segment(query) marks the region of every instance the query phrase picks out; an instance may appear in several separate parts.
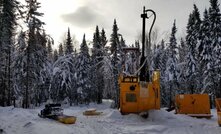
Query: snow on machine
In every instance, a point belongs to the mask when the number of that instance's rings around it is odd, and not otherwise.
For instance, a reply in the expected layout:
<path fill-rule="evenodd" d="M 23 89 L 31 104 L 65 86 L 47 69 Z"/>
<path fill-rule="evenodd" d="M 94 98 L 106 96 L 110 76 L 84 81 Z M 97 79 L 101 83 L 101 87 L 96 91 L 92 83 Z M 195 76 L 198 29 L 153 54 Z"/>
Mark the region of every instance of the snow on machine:
<path fill-rule="evenodd" d="M 76 122 L 76 118 L 75 116 L 71 116 L 65 115 L 63 113 L 63 109 L 61 108 L 61 104 L 46 104 L 44 109 L 42 110 L 41 111 L 38 115 L 39 115 L 39 117 L 43 118 L 47 118 L 55 120 L 65 124 L 74 124 Z"/>

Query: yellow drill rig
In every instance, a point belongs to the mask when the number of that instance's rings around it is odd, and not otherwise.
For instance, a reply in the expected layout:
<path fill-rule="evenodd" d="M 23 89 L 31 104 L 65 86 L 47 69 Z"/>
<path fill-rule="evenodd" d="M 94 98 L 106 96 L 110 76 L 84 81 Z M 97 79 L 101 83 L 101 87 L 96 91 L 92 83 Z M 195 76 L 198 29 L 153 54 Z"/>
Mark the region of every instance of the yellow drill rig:
<path fill-rule="evenodd" d="M 160 109 L 160 72 L 158 71 L 154 71 L 151 79 L 149 75 L 149 70 L 147 70 L 148 67 L 147 56 L 145 56 L 145 20 L 150 17 L 147 16 L 147 12 L 151 12 L 154 16 L 153 22 L 150 29 L 149 34 L 149 47 L 151 42 L 150 37 L 152 28 L 156 19 L 156 15 L 154 11 L 149 9 L 147 10 L 146 11 L 144 6 L 143 10 L 143 14 L 140 15 L 143 20 L 142 43 L 142 52 L 140 60 L 140 67 L 138 70 L 139 74 L 131 75 L 129 75 L 121 74 L 119 79 L 120 91 L 120 110 L 122 114 L 135 113 L 147 112 L 148 110 L 155 109 Z"/>

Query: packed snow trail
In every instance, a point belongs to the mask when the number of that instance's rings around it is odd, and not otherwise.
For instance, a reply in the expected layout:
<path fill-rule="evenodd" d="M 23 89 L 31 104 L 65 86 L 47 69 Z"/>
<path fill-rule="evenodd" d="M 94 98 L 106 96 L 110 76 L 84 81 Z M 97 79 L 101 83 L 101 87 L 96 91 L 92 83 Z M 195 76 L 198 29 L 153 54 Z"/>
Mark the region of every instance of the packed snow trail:
<path fill-rule="evenodd" d="M 213 108 L 212 112 L 213 116 L 211 119 L 200 119 L 194 118 L 184 115 L 177 115 L 171 112 L 166 112 L 164 109 L 158 110 L 149 111 L 149 118 L 145 119 L 135 114 L 121 115 L 119 111 L 115 109 L 110 109 L 108 101 L 105 101 L 102 105 L 91 104 L 88 106 L 80 106 L 76 107 L 64 108 L 64 114 L 69 115 L 77 116 L 76 124 L 67 125 L 57 122 L 53 120 L 41 118 L 37 115 L 42 108 L 32 109 L 27 109 L 8 107 L 0 107 L 0 127 L 3 131 L 0 134 L 64 134 L 148 134 L 210 134 L 221 134 L 221 127 L 218 127 L 217 120 L 216 112 Z M 95 108 L 99 111 L 103 112 L 102 115 L 98 116 L 87 117 L 82 114 L 84 110 L 89 108 Z"/>

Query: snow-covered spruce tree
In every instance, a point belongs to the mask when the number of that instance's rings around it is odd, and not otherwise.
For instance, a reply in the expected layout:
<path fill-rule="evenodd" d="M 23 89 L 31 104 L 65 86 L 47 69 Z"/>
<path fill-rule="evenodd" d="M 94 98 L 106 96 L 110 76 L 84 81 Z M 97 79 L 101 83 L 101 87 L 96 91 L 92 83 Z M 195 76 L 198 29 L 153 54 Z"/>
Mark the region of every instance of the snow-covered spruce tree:
<path fill-rule="evenodd" d="M 211 90 L 213 90 L 212 93 L 214 95 L 213 98 L 218 97 L 220 97 L 221 95 L 220 86 L 221 88 L 221 74 L 220 76 L 221 68 L 221 31 L 221 17 L 220 8 L 219 10 L 220 3 L 218 3 L 218 0 L 210 0 L 209 16 L 211 40 L 212 54 L 213 65 L 211 65 L 211 67 L 209 71 L 213 74 L 214 74 L 213 77 L 212 86 Z"/>
<path fill-rule="evenodd" d="M 76 85 L 78 97 L 78 102 L 80 103 L 84 103 L 88 104 L 91 100 L 90 101 L 92 92 L 91 88 L 92 90 L 91 86 L 90 71 L 90 66 L 91 62 L 88 48 L 85 38 L 85 36 L 84 34 L 82 43 L 80 47 L 80 53 L 77 55 L 75 64 L 76 68 L 76 78 L 77 76 Z"/>
<path fill-rule="evenodd" d="M 169 92 L 168 91 L 168 74 L 167 69 L 168 69 L 166 65 L 167 65 L 167 62 L 171 55 L 170 54 L 172 53 L 168 53 L 171 51 L 171 47 L 170 46 L 166 48 L 164 40 L 162 40 L 161 43 L 156 46 L 152 49 L 152 56 L 151 67 L 150 65 L 151 70 L 154 70 L 159 69 L 161 74 L 161 78 L 160 76 L 161 82 L 160 84 L 161 88 L 161 101 L 164 106 L 168 106 L 169 105 L 168 102 L 170 102 L 170 99 L 168 95 Z"/>
<path fill-rule="evenodd" d="M 111 40 L 110 38 L 111 45 L 110 50 L 112 55 L 113 54 L 116 52 L 118 51 L 116 51 L 117 49 L 119 44 L 119 40 L 118 31 L 119 29 L 116 22 L 116 19 L 114 19 L 114 23 L 112 29 Z"/>
<path fill-rule="evenodd" d="M 200 40 L 198 47 L 199 53 L 200 67 L 202 71 L 202 78 L 203 84 L 202 82 L 203 87 L 202 88 L 202 92 L 204 92 L 211 93 L 213 89 L 212 84 L 214 80 L 214 72 L 212 71 L 213 61 L 213 57 L 212 55 L 213 51 L 211 34 L 210 27 L 210 23 L 209 19 L 208 12 L 206 9 L 204 12 L 204 16 L 201 27 L 201 31 L 202 37 Z"/>
<path fill-rule="evenodd" d="M 111 99 L 110 97 L 112 84 L 111 83 L 112 78 L 111 77 L 112 73 L 109 73 L 112 71 L 110 71 L 111 69 L 109 65 L 110 61 L 110 57 L 108 53 L 108 49 L 106 47 L 107 42 L 108 42 L 107 40 L 106 33 L 103 27 L 100 34 L 100 41 L 102 57 L 102 61 L 100 61 L 101 67 L 100 69 L 102 73 L 103 77 L 103 85 L 102 98 Z"/>
<path fill-rule="evenodd" d="M 189 18 L 187 26 L 187 32 L 186 41 L 188 48 L 188 53 L 186 59 L 187 68 L 186 73 L 187 82 L 189 86 L 186 88 L 188 88 L 190 93 L 195 93 L 200 91 L 197 91 L 197 86 L 199 83 L 198 79 L 199 75 L 199 69 L 197 57 L 198 56 L 197 49 L 197 44 L 199 40 L 201 35 L 200 34 L 200 27 L 201 21 L 199 12 L 197 7 L 194 4 L 194 8 L 193 12 L 189 15 Z"/>
<path fill-rule="evenodd" d="M 102 48 L 106 48 L 105 47 L 107 43 L 106 33 L 104 29 L 105 28 L 102 28 L 101 33 L 101 44 Z"/>
<path fill-rule="evenodd" d="M 178 61 L 177 56 L 177 49 L 178 49 L 177 45 L 177 41 L 175 35 L 177 31 L 176 25 L 174 20 L 171 35 L 170 34 L 169 47 L 168 45 L 169 52 L 168 59 L 166 65 L 166 71 L 167 79 L 166 79 L 168 86 L 166 90 L 167 90 L 167 94 L 169 102 L 169 106 L 170 108 L 173 104 L 172 103 L 174 99 L 175 98 L 173 98 L 178 91 L 178 82 L 177 78 L 178 74 L 178 70 L 177 65 Z"/>
<path fill-rule="evenodd" d="M 101 103 L 102 103 L 104 83 L 104 80 L 102 72 L 102 62 L 104 54 L 103 47 L 103 45 L 101 43 L 101 38 L 98 26 L 96 26 L 96 28 L 93 39 L 92 57 L 92 61 L 93 67 L 92 66 L 93 77 L 93 81 L 94 81 L 92 86 L 95 91 L 94 92 L 93 98 L 95 99 L 98 104 Z"/>
<path fill-rule="evenodd" d="M 122 35 L 120 39 L 120 44 L 121 48 L 127 47 L 127 46 L 123 37 Z"/>
<path fill-rule="evenodd" d="M 153 70 L 160 69 L 160 63 L 161 65 L 160 61 L 161 63 L 160 58 L 160 57 L 162 53 L 162 50 L 161 45 L 156 45 L 158 46 L 155 45 L 153 52 L 152 60 L 151 67 L 150 66 L 151 70 Z"/>
<path fill-rule="evenodd" d="M 179 47 L 178 48 L 178 55 L 179 53 L 178 60 L 178 66 L 179 70 L 178 77 L 178 81 L 180 86 L 179 87 L 179 91 L 180 89 L 182 93 L 183 92 L 187 90 L 187 85 L 188 85 L 186 81 L 186 57 L 188 53 L 188 48 L 186 43 L 183 38 L 181 38 Z"/>
<path fill-rule="evenodd" d="M 53 67 L 52 69 L 53 62 L 53 58 L 51 44 L 52 46 L 54 42 L 52 37 L 46 34 L 43 29 L 43 33 L 41 34 L 39 34 L 38 41 L 41 44 L 42 48 L 42 57 L 46 58 L 43 61 L 43 68 L 41 70 L 40 74 L 41 82 L 39 84 L 39 89 L 40 91 L 38 97 L 39 95 L 39 104 L 46 101 L 47 99 L 51 99 L 49 97 L 49 92 L 51 88 L 51 82 Z"/>
<path fill-rule="evenodd" d="M 168 53 L 169 50 L 167 48 L 164 40 L 162 40 L 161 43 L 160 47 L 160 51 L 162 51 L 162 53 L 160 57 L 160 71 L 161 69 L 164 73 L 166 69 L 166 66 L 165 66 L 168 59 L 168 55 L 169 51 Z"/>
<path fill-rule="evenodd" d="M 64 55 L 64 51 L 63 44 L 61 42 L 59 45 L 58 54 L 59 56 L 63 56 Z"/>
<path fill-rule="evenodd" d="M 113 72 L 114 78 L 114 95 L 112 95 L 114 98 L 115 103 L 113 107 L 118 108 L 119 108 L 119 90 L 118 81 L 119 73 L 121 69 L 121 67 L 119 63 L 120 63 L 119 54 L 119 38 L 118 30 L 119 30 L 117 25 L 116 20 L 114 20 L 113 29 L 112 27 L 112 32 L 110 40 L 110 43 L 111 47 L 110 47 L 112 59 Z"/>
<path fill-rule="evenodd" d="M 35 104 L 40 103 L 41 99 L 41 90 L 39 90 L 39 86 L 44 83 L 45 77 L 46 76 L 42 74 L 42 71 L 46 65 L 44 64 L 47 62 L 46 47 L 45 48 L 46 44 L 45 45 L 47 39 L 43 36 L 43 28 L 44 22 L 42 22 L 39 18 L 44 14 L 38 12 L 38 8 L 40 8 L 40 3 L 35 0 L 26 0 L 27 5 L 26 6 L 27 9 L 26 14 L 26 22 L 28 30 L 27 30 L 25 35 L 27 35 L 27 45 L 25 49 L 25 54 L 23 58 L 27 61 L 23 69 L 24 70 L 25 80 L 23 84 L 26 87 L 20 90 L 24 90 L 23 102 L 23 106 L 24 108 L 28 108 L 31 104 Z M 17 68 L 17 72 L 18 70 L 22 68 Z"/>
<path fill-rule="evenodd" d="M 101 43 L 102 49 L 101 47 L 102 54 L 102 56 L 103 54 L 101 63 L 102 65 L 101 69 L 104 81 L 103 96 L 103 98 L 109 99 L 113 99 L 113 96 L 111 96 L 115 93 L 113 93 L 114 89 L 113 84 L 114 86 L 113 77 L 113 67 L 111 63 L 110 51 L 108 46 L 106 46 L 107 42 L 108 42 L 106 37 L 106 33 L 105 33 L 104 29 L 102 29 L 101 34 Z"/>
<path fill-rule="evenodd" d="M 12 51 L 14 48 L 14 43 L 15 31 L 17 23 L 16 22 L 17 10 L 19 6 L 20 3 L 18 1 L 14 0 L 1 0 L 0 3 L 1 9 L 0 18 L 0 31 L 1 29 L 0 36 L 0 48 L 1 52 L 0 57 L 1 62 L 0 65 L 0 101 L 2 106 L 9 105 L 7 106 L 11 105 L 11 99 L 13 95 L 12 80 L 12 65 L 11 67 L 12 61 Z"/>
<path fill-rule="evenodd" d="M 206 8 L 203 14 L 203 18 L 202 23 L 200 27 L 201 38 L 197 46 L 198 50 L 199 58 L 199 60 L 202 60 L 204 56 L 202 55 L 206 52 L 205 50 L 205 46 L 211 46 L 208 44 L 211 44 L 210 33 L 210 27 L 209 16 L 208 11 Z"/>
<path fill-rule="evenodd" d="M 64 101 L 64 103 L 70 103 L 68 104 L 72 105 L 72 103 L 78 104 L 77 94 L 76 81 L 77 78 L 76 78 L 75 55 L 73 55 L 73 47 L 72 40 L 70 34 L 70 29 L 68 28 L 67 36 L 66 41 L 64 46 L 65 48 L 65 53 L 63 57 L 63 47 L 61 43 L 59 46 L 59 56 L 57 60 L 53 65 L 53 66 L 52 87 L 50 93 L 51 98 L 55 101 L 57 102 L 61 102 Z"/>
<path fill-rule="evenodd" d="M 161 93 L 161 101 L 164 106 L 168 106 L 169 105 L 168 102 L 169 102 L 168 97 L 168 93 L 166 87 L 168 86 L 167 83 L 167 73 L 166 75 L 167 71 L 166 72 L 167 67 L 166 65 L 169 55 L 169 49 L 170 48 L 166 47 L 165 41 L 163 40 L 162 40 L 159 47 L 159 66 L 161 77 L 160 75 L 160 79 L 161 83 L 160 81 Z"/>
<path fill-rule="evenodd" d="M 103 97 L 107 99 L 114 99 L 114 96 L 113 96 L 115 93 L 114 89 L 113 91 L 114 87 L 114 82 L 113 78 L 114 78 L 113 72 L 113 68 L 111 60 L 110 54 L 105 53 L 107 54 L 103 57 L 102 66 L 102 67 L 104 78 L 104 84 L 105 82 L 103 93 Z"/>
<path fill-rule="evenodd" d="M 184 38 L 181 38 L 180 40 L 180 44 L 178 48 L 179 52 L 179 63 L 181 63 L 185 62 L 185 58 L 188 52 L 188 50 L 186 42 Z"/>
<path fill-rule="evenodd" d="M 123 55 L 124 63 L 123 61 L 124 68 L 123 73 L 130 75 L 134 74 L 137 70 L 138 69 L 139 61 L 138 63 L 139 55 L 137 52 L 127 52 L 127 53 Z M 134 47 L 133 44 L 132 47 Z"/>
<path fill-rule="evenodd" d="M 102 27 L 101 36 L 101 47 L 102 51 L 101 49 L 103 57 L 108 56 L 110 54 L 109 51 L 108 47 L 106 45 L 108 41 L 106 37 L 106 34 L 104 29 Z"/>
<path fill-rule="evenodd" d="M 116 66 L 117 65 L 118 72 L 122 72 L 124 63 L 125 62 L 124 55 L 125 54 L 122 49 L 124 47 L 126 47 L 125 40 L 124 40 L 122 35 L 118 33 L 119 28 L 118 28 L 117 24 L 116 19 L 114 19 L 114 23 L 113 25 L 112 32 L 110 40 L 110 49 L 112 57 L 114 57 L 116 55 L 116 64 L 117 62 Z M 115 59 L 115 58 L 112 58 L 114 59 Z"/>
<path fill-rule="evenodd" d="M 53 72 L 52 81 L 52 86 L 50 92 L 50 98 L 56 102 L 61 102 L 66 101 L 63 103 L 69 103 L 71 107 L 73 102 L 74 103 L 77 104 L 77 96 L 76 81 L 75 68 L 73 55 L 69 54 L 70 55 L 60 56 L 55 62 L 53 65 Z"/>
<path fill-rule="evenodd" d="M 70 33 L 70 29 L 68 27 L 67 37 L 65 45 L 65 55 L 72 54 L 74 52 L 73 47 L 73 45 Z"/>
<path fill-rule="evenodd" d="M 59 55 L 57 50 L 56 48 L 53 52 L 53 63 L 58 59 Z"/>
<path fill-rule="evenodd" d="M 121 66 L 121 70 L 120 70 L 122 73 L 123 67 L 122 69 L 123 65 L 125 65 L 126 56 L 124 51 L 123 53 L 123 48 L 127 47 L 127 46 L 124 39 L 122 35 L 121 36 L 119 43 L 119 47 L 118 51 L 119 53 L 120 65 L 118 66 Z M 131 53 L 131 57 L 133 54 L 134 53 Z"/>
<path fill-rule="evenodd" d="M 15 54 L 14 52 L 15 58 L 13 64 L 14 71 L 13 72 L 13 77 L 14 77 L 13 81 L 14 85 L 13 84 L 14 91 L 14 95 L 17 101 L 17 106 L 22 106 L 22 104 L 24 101 L 25 94 L 25 90 L 26 72 L 27 59 L 26 54 L 27 44 L 26 39 L 26 33 L 22 31 L 20 31 L 20 32 L 17 39 L 16 43 L 16 47 Z"/>
<path fill-rule="evenodd" d="M 50 62 L 54 61 L 53 60 L 53 49 L 52 48 L 53 40 L 48 40 L 47 43 L 47 47 L 46 45 L 47 49 L 47 55 Z"/>

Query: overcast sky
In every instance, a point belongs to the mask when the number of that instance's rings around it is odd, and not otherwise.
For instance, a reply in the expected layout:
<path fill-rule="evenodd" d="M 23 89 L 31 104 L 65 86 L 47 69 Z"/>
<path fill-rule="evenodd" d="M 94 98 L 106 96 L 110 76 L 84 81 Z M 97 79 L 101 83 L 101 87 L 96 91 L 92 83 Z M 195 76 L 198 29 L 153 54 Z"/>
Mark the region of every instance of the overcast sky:
<path fill-rule="evenodd" d="M 70 26 L 71 34 L 76 36 L 76 38 L 80 43 L 85 32 L 87 40 L 92 40 L 93 34 L 95 30 L 96 25 L 98 25 L 100 29 L 104 28 L 107 34 L 108 40 L 112 31 L 113 20 L 116 18 L 119 29 L 119 33 L 123 35 L 126 42 L 129 45 L 133 44 L 142 28 L 142 21 L 140 17 L 144 6 L 146 6 L 146 9 L 152 9 L 157 13 L 157 18 L 155 26 L 160 30 L 160 33 L 169 32 L 171 31 L 172 24 L 175 18 L 178 29 L 178 33 L 177 37 L 182 37 L 185 33 L 188 15 L 192 12 L 194 2 L 198 7 L 202 16 L 204 9 L 209 7 L 209 0 L 38 0 L 42 3 L 41 5 L 42 7 L 40 11 L 44 12 L 44 16 L 42 19 L 46 24 L 45 28 L 50 35 L 55 39 L 55 45 L 62 41 L 67 30 Z M 151 19 L 148 19 L 146 24 L 150 26 Z M 221 0 L 218 1 L 221 3 Z"/>

